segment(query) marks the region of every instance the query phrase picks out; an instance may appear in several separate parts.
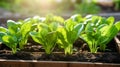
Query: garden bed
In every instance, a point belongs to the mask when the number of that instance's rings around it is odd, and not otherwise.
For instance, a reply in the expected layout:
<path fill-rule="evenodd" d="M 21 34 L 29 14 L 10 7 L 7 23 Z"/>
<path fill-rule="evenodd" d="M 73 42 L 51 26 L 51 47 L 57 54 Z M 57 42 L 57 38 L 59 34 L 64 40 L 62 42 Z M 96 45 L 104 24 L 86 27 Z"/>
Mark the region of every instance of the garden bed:
<path fill-rule="evenodd" d="M 73 52 L 72 54 L 69 50 L 67 53 L 65 53 L 63 48 L 59 48 L 61 47 L 57 44 L 52 52 L 49 55 L 49 51 L 48 54 L 46 53 L 44 45 L 39 44 L 38 40 L 36 43 L 33 38 L 34 38 L 33 33 L 33 31 L 30 35 L 33 37 L 28 37 L 28 41 L 27 43 L 24 47 L 24 49 L 20 49 L 20 46 L 20 45 L 14 46 L 16 47 L 15 50 L 15 52 L 10 49 L 15 48 L 13 47 L 11 48 L 11 46 L 9 44 L 13 45 L 12 43 L 16 43 L 16 42 L 13 38 L 13 42 L 9 39 L 7 40 L 9 43 L 10 44 L 6 43 L 6 41 L 1 44 L 0 45 L 0 64 L 2 67 L 6 66 L 7 67 L 14 65 L 16 67 L 18 66 L 20 67 L 24 67 L 25 64 L 25 67 L 38 67 L 39 65 L 45 67 L 49 67 L 49 65 L 54 66 L 58 65 L 56 66 L 70 67 L 83 66 L 88 67 L 86 66 L 93 67 L 101 67 L 105 66 L 112 67 L 119 67 L 120 65 L 120 58 L 119 60 L 120 55 L 118 46 L 120 42 L 119 41 L 119 36 L 118 34 L 117 38 L 113 39 L 107 44 L 104 52 L 102 52 L 99 48 L 96 53 L 96 51 L 90 52 L 91 50 L 90 51 L 90 46 L 87 46 L 87 43 L 83 41 L 86 41 L 79 38 L 73 39 L 76 41 L 72 44 L 73 46 L 72 48 Z M 80 15 L 76 15 L 72 17 L 68 20 L 71 20 L 71 18 L 75 18 L 69 23 L 75 22 L 74 21 L 74 19 L 81 19 L 81 17 Z M 12 38 L 11 35 L 14 36 L 20 34 L 20 36 L 22 32 L 21 32 L 17 34 L 13 32 L 14 34 L 9 35 L 10 31 L 6 32 L 5 33 Z M 111 23 L 114 22 L 114 21 L 112 17 L 111 17 L 107 19 L 109 21 L 106 21 Z M 23 30 L 17 29 L 24 32 L 25 28 L 26 30 L 25 23 L 23 23 Z M 16 25 L 18 25 L 13 21 L 9 21 L 6 23 L 12 23 Z M 32 20 L 29 21 L 33 21 L 36 22 L 36 16 L 34 21 L 34 17 Z M 92 28 L 95 30 L 92 30 L 94 34 L 96 32 L 95 29 L 96 28 Z M 53 20 L 49 19 L 46 21 L 55 21 L 57 20 Z M 29 31 L 23 34 L 29 35 L 27 34 L 31 31 Z M 12 28 L 13 26 L 9 25 L 11 26 L 7 25 L 10 26 L 7 28 Z M 91 48 L 92 49 L 94 49 L 101 46 L 96 46 L 98 47 L 93 48 L 95 47 Z M 98 18 L 100 18 L 95 16 L 91 19 L 94 19 L 94 17 Z M 27 23 L 29 24 L 30 22 L 26 22 L 26 19 L 25 21 L 27 25 Z M 82 25 L 80 24 L 79 25 L 82 29 Z M 108 29 L 109 31 L 113 33 L 114 32 Z M 19 47 L 19 50 L 16 51 L 16 48 L 18 49 Z M 6 27 L 4 23 L 3 23 L 4 25 L 2 26 Z M 48 29 L 40 28 L 42 29 L 46 30 Z M 71 34 L 71 36 L 69 37 L 75 36 Z M 47 40 L 48 41 L 44 41 L 47 42 L 52 43 Z M 5 43 L 8 45 L 2 44 L 4 43 Z M 42 19 L 44 18 L 40 18 L 38 19 Z M 89 30 L 89 28 L 85 28 L 87 29 Z M 4 29 L 3 27 L 0 28 Z M 75 20 L 75 21 L 79 21 L 77 20 Z M 49 33 L 50 35 L 51 33 L 51 32 Z M 51 37 L 53 35 L 49 36 Z M 93 46 L 95 46 L 94 43 Z M 77 30 L 76 28 L 75 31 Z M 60 30 L 59 33 L 61 32 Z M 100 36 L 102 37 L 101 34 Z M 48 39 L 51 40 L 53 39 Z M 82 19 L 81 21 L 83 21 Z M 115 25 L 114 23 L 113 25 Z M 15 29 L 14 27 L 13 29 Z M 79 31 L 81 31 L 80 29 Z M 87 32 L 89 33 L 89 31 Z M 53 31 L 52 33 L 54 33 Z M 85 34 L 84 32 L 83 34 Z M 109 34 L 111 34 L 110 32 Z M 4 39 L 3 37 L 2 39 Z M 44 39 L 43 37 L 42 39 Z M 100 42 L 102 42 L 101 40 Z M 22 45 L 24 44 L 20 44 Z M 18 65 L 22 65 L 20 66 Z M 29 25 L 28 26 L 29 28 Z M 78 34 L 78 31 L 77 32 Z"/>

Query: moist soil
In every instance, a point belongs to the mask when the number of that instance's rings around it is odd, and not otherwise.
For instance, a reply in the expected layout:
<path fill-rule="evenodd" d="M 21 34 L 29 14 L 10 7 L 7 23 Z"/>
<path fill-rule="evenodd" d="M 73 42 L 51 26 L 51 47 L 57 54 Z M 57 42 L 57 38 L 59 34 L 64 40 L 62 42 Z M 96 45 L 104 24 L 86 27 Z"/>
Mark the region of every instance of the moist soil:
<path fill-rule="evenodd" d="M 49 55 L 45 54 L 44 49 L 43 51 L 42 46 L 37 44 L 38 43 L 32 42 L 27 44 L 23 50 L 19 51 L 15 54 L 13 54 L 9 48 L 3 44 L 1 44 L 0 49 L 0 59 L 9 60 L 30 60 L 45 61 L 70 61 L 85 62 L 95 62 L 110 63 L 120 63 L 120 54 L 118 53 L 115 45 L 116 45 L 114 40 L 113 40 L 108 44 L 106 45 L 108 46 L 105 52 L 102 52 L 100 51 L 96 53 L 90 53 L 88 48 L 86 44 L 84 44 L 79 38 L 74 44 L 74 53 L 71 55 L 65 55 L 63 51 L 63 49 L 59 49 L 59 51 L 57 45 L 56 47 L 53 52 L 53 53 Z"/>

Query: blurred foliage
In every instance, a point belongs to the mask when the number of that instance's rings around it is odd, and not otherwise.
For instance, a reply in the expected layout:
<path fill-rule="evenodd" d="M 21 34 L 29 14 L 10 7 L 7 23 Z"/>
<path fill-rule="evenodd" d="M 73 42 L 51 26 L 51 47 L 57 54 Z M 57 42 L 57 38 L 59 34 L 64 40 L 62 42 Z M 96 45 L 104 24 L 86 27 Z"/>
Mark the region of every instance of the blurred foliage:
<path fill-rule="evenodd" d="M 0 0 L 0 7 L 4 8 L 13 12 L 22 13 L 20 14 L 27 15 L 33 15 L 37 14 L 37 15 L 41 14 L 39 15 L 44 15 L 50 13 L 56 14 L 59 15 L 63 14 L 68 13 L 68 12 L 73 14 L 75 13 L 79 13 L 83 15 L 90 14 L 95 14 L 100 12 L 100 8 L 97 6 L 95 2 L 97 0 L 90 0 L 93 2 L 86 2 L 89 0 L 33 0 L 35 1 L 31 0 Z"/>
<path fill-rule="evenodd" d="M 81 2 L 77 4 L 75 4 L 75 13 L 79 13 L 83 15 L 90 14 L 96 14 L 100 12 L 100 7 L 94 2 L 95 0 L 94 1 L 90 0 L 92 1 L 88 0 L 81 0 Z"/>
<path fill-rule="evenodd" d="M 71 2 L 71 0 L 59 0 L 60 1 L 62 2 L 57 2 L 58 0 L 33 0 L 35 1 L 31 0 L 0 0 L 0 7 L 4 8 L 13 12 L 20 12 L 20 13 L 29 15 L 30 14 L 43 14 L 43 15 L 47 13 L 50 13 L 57 14 L 61 13 L 65 11 L 68 11 L 70 8 L 71 7 L 73 6 Z"/>
<path fill-rule="evenodd" d="M 17 8 L 19 8 L 20 6 L 21 0 L 0 0 L 0 7 L 5 8 L 3 9 L 9 10 L 14 12 L 16 9 Z M 19 9 L 17 9 L 17 10 L 18 10 Z"/>
<path fill-rule="evenodd" d="M 120 10 L 120 0 L 114 0 L 115 8 L 113 8 L 117 11 Z"/>

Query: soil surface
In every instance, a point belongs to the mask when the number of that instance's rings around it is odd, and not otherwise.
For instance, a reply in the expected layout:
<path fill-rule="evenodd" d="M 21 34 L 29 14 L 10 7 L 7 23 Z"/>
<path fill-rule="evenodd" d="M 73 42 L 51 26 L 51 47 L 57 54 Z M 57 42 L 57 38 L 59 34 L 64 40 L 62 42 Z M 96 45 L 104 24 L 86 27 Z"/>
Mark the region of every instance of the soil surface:
<path fill-rule="evenodd" d="M 20 51 L 19 50 L 16 54 L 12 54 L 11 50 L 6 46 L 3 44 L 1 44 L 0 49 L 0 59 L 11 60 L 30 60 L 45 61 L 70 61 L 85 62 L 96 62 L 111 63 L 120 63 L 120 54 L 118 53 L 115 45 L 116 45 L 114 40 L 113 40 L 109 43 L 106 51 L 104 52 L 100 52 L 100 51 L 97 53 L 90 53 L 88 48 L 87 45 L 83 44 L 85 45 L 80 45 L 84 43 L 79 39 L 74 43 L 74 49 L 75 49 L 73 54 L 71 55 L 65 55 L 63 51 L 63 49 L 58 50 L 56 47 L 52 54 L 49 55 L 45 54 L 43 48 L 42 50 L 42 46 L 38 45 L 38 44 L 33 42 L 28 44 L 29 45 L 26 45 L 24 49 Z"/>
<path fill-rule="evenodd" d="M 2 50 L 4 51 L 0 51 L 0 59 L 13 60 L 31 60 L 46 61 L 71 61 L 86 62 L 96 62 L 111 63 L 120 63 L 120 57 L 119 59 L 120 55 L 120 54 L 119 54 L 115 52 L 103 52 L 105 53 L 101 52 L 97 53 L 93 54 L 95 53 L 83 52 L 75 52 L 74 54 L 70 55 L 65 55 L 64 53 L 60 52 L 53 52 L 52 54 L 48 55 L 43 52 L 29 52 L 21 51 L 15 54 L 13 54 L 9 51 L 6 52 L 6 50 Z"/>

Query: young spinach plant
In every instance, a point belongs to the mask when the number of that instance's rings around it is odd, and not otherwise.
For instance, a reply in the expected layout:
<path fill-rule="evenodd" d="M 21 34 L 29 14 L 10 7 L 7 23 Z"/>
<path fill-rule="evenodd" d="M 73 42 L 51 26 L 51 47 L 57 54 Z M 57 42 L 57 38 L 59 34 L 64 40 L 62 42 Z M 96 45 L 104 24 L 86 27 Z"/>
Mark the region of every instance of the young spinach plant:
<path fill-rule="evenodd" d="M 33 30 L 36 26 L 36 23 L 40 21 L 38 19 L 30 18 L 29 19 L 21 21 L 22 23 L 21 27 L 20 28 L 18 33 L 20 37 L 19 40 L 19 48 L 21 49 L 25 48 L 24 47 L 27 43 L 29 35 L 29 32 Z"/>
<path fill-rule="evenodd" d="M 38 24 L 37 27 L 38 30 L 36 31 L 31 31 L 30 34 L 35 42 L 39 43 L 40 44 L 41 44 L 44 49 L 47 55 L 48 54 L 49 56 L 49 53 L 50 55 L 53 50 L 56 44 L 57 38 L 57 30 L 56 32 L 58 25 L 59 24 L 52 22 L 54 23 L 47 24 L 42 22 Z"/>
<path fill-rule="evenodd" d="M 114 37 L 115 36 L 116 36 L 119 31 L 120 23 L 120 22 L 116 22 L 114 25 L 114 18 L 112 17 L 110 17 L 107 19 L 104 18 L 99 16 L 92 16 L 92 17 L 85 21 L 85 24 L 87 20 L 86 28 L 85 26 L 84 33 L 80 36 L 83 36 L 81 38 L 86 41 L 90 49 L 90 52 L 95 53 L 96 53 L 99 48 L 101 51 L 105 51 L 106 47 L 106 43 L 107 45 Z"/>
<path fill-rule="evenodd" d="M 74 22 L 72 18 L 71 18 L 66 21 L 65 22 L 64 26 L 59 27 L 58 30 L 58 44 L 60 44 L 60 47 L 64 49 L 66 55 L 71 55 L 73 52 L 73 43 L 78 39 L 80 34 L 84 27 L 85 26 L 81 23 Z"/>
<path fill-rule="evenodd" d="M 15 53 L 17 52 L 17 49 L 23 49 L 25 44 L 27 44 L 27 42 L 29 34 L 28 35 L 29 31 L 31 31 L 33 27 L 32 26 L 33 23 L 31 21 L 17 22 L 10 20 L 8 20 L 7 23 L 7 28 L 0 27 L 0 41 L 6 45 L 11 49 L 12 49 L 12 52 Z M 17 48 L 17 45 L 19 45 L 19 48 Z"/>
<path fill-rule="evenodd" d="M 7 24 L 8 29 L 6 28 L 1 27 L 0 34 L 0 41 L 10 48 L 11 50 L 12 48 L 12 52 L 15 53 L 16 53 L 17 49 L 18 39 L 19 37 L 17 32 L 19 31 L 19 26 L 22 24 L 18 23 L 17 23 L 11 20 L 9 20 L 8 19 Z"/>

